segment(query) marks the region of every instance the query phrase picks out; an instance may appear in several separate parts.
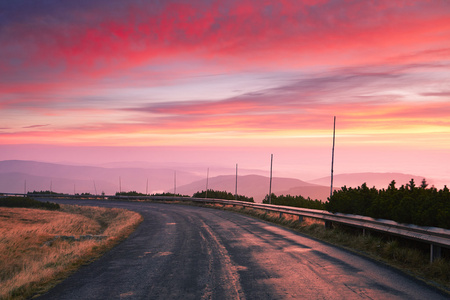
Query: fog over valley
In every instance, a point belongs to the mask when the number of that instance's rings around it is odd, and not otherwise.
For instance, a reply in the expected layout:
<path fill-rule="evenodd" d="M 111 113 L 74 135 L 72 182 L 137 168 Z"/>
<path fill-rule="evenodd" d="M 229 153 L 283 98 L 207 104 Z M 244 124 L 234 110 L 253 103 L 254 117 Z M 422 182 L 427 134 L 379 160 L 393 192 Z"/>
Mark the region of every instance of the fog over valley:
<path fill-rule="evenodd" d="M 148 163 L 116 163 L 106 164 L 102 167 L 61 164 L 16 160 L 0 161 L 0 192 L 7 193 L 19 193 L 50 190 L 54 192 L 73 194 L 78 193 L 104 194 L 111 195 L 121 191 L 133 191 L 150 194 L 166 192 L 173 193 L 175 188 L 177 193 L 190 196 L 197 192 L 206 189 L 207 170 L 200 170 L 194 166 L 173 166 L 169 168 L 153 167 Z M 299 195 L 325 201 L 330 194 L 330 177 L 299 179 L 273 176 L 272 192 L 278 195 Z M 334 174 L 334 188 L 359 186 L 365 182 L 369 187 L 386 188 L 392 180 L 396 180 L 397 186 L 405 184 L 412 179 L 419 183 L 424 178 L 416 175 L 396 173 L 355 173 L 351 174 Z M 254 198 L 255 202 L 261 202 L 265 195 L 269 194 L 269 172 L 262 170 L 247 170 L 238 168 L 238 178 L 237 189 L 239 194 Z M 217 168 L 209 168 L 208 189 L 235 193 L 236 177 L 235 169 Z M 426 178 L 428 183 L 439 188 L 443 181 L 435 180 Z"/>

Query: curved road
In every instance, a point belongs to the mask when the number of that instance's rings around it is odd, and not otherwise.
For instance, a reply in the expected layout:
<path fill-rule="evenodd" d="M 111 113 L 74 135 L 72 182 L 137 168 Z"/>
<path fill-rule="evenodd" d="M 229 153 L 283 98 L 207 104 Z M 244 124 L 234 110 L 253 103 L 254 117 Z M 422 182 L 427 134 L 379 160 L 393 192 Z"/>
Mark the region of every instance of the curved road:
<path fill-rule="evenodd" d="M 95 205 L 119 207 L 137 211 L 143 215 L 144 221 L 130 237 L 96 261 L 82 268 L 39 299 L 448 299 L 448 297 L 415 280 L 374 262 L 274 225 L 235 213 L 207 208 L 155 203 L 101 202 L 79 200 L 77 204 Z M 61 200 L 60 203 L 74 202 Z"/>

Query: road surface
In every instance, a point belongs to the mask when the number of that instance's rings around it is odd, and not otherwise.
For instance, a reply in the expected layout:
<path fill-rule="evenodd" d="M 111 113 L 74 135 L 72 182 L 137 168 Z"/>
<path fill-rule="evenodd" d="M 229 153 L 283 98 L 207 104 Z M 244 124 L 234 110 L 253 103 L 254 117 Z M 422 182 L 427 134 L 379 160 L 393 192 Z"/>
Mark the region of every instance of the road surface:
<path fill-rule="evenodd" d="M 239 214 L 214 209 L 170 204 L 154 203 L 100 202 L 81 200 L 76 203 L 119 207 L 137 211 L 143 215 L 144 221 L 130 237 L 96 261 L 82 268 L 39 299 L 253 299 L 448 299 L 448 297 L 429 287 L 390 268 L 283 228 Z M 60 203 L 75 202 L 61 200 Z"/>

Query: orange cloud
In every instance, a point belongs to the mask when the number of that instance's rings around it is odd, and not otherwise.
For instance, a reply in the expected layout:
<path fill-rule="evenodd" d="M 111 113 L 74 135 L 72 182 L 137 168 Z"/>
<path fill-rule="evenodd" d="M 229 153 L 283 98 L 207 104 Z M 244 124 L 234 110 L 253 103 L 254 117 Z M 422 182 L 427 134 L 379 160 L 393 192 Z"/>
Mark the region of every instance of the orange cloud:
<path fill-rule="evenodd" d="M 341 144 L 368 143 L 403 144 L 421 145 L 415 141 L 426 139 L 433 142 L 427 147 L 448 147 L 449 142 L 444 142 L 449 134 L 450 123 L 449 118 L 450 108 L 447 103 L 400 103 L 394 104 L 366 104 L 320 105 L 315 108 L 311 107 L 304 111 L 291 105 L 288 110 L 279 113 L 256 111 L 238 111 L 234 105 L 232 110 L 224 109 L 223 114 L 214 107 L 210 110 L 214 114 L 193 115 L 190 111 L 172 110 L 172 114 L 148 120 L 142 118 L 131 123 L 94 123 L 78 126 L 61 127 L 56 125 L 42 127 L 32 126 L 0 133 L 5 144 L 18 143 L 47 143 L 70 144 L 74 143 L 100 145 L 117 145 L 124 143 L 131 145 L 198 144 L 204 144 L 212 140 L 216 144 L 226 144 L 231 140 L 240 141 L 241 145 L 250 145 L 259 144 L 268 139 L 277 140 L 286 138 L 286 143 L 296 144 L 295 140 L 315 139 L 328 141 L 331 134 L 332 116 L 338 115 L 338 133 L 341 137 Z"/>

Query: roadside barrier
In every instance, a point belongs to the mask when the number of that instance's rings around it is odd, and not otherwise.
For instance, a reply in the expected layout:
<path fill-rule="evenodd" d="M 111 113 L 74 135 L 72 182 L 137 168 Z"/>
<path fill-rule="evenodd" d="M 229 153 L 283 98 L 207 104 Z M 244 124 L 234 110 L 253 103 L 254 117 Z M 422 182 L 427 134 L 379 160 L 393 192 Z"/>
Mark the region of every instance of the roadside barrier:
<path fill-rule="evenodd" d="M 326 211 L 268 204 L 255 203 L 242 201 L 217 199 L 184 197 L 162 196 L 124 196 L 90 195 L 72 195 L 50 194 L 33 194 L 28 196 L 35 198 L 81 199 L 115 200 L 128 201 L 146 200 L 161 201 L 188 201 L 193 202 L 240 206 L 247 208 L 260 209 L 269 212 L 279 213 L 280 217 L 284 214 L 293 215 L 298 217 L 301 223 L 304 217 L 323 220 L 326 228 L 331 228 L 333 223 L 342 224 L 362 229 L 363 235 L 369 230 L 383 233 L 426 243 L 430 245 L 430 263 L 441 257 L 442 247 L 450 249 L 450 230 L 436 227 L 426 227 L 407 224 L 401 224 L 390 220 L 376 219 L 363 216 L 338 213 L 333 213 Z M 14 196 L 23 197 L 28 195 L 22 194 L 0 193 L 0 196 Z"/>

